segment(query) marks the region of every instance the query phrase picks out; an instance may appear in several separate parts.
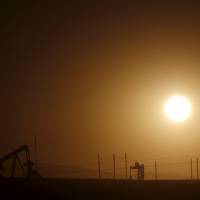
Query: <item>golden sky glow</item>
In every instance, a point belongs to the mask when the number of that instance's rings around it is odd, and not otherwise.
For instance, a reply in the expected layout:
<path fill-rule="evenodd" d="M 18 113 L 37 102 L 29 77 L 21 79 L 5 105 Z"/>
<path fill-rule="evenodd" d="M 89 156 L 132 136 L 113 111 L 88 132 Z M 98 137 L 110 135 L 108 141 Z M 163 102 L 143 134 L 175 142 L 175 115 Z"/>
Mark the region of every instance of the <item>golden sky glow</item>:
<path fill-rule="evenodd" d="M 34 154 L 34 137 L 37 136 L 38 144 L 38 162 L 60 164 L 89 168 L 93 168 L 96 174 L 98 152 L 102 154 L 102 163 L 110 163 L 105 169 L 112 168 L 112 154 L 120 155 L 124 158 L 124 152 L 127 152 L 129 164 L 133 164 L 134 160 L 150 159 L 154 160 L 161 157 L 184 156 L 191 155 L 196 158 L 200 155 L 200 123 L 200 89 L 200 1 L 179 1 L 169 1 L 61 1 L 57 4 L 43 1 L 26 1 L 24 7 L 21 4 L 2 6 L 2 22 L 1 66 L 2 66 L 0 83 L 1 128 L 0 152 L 2 156 L 26 143 Z M 171 168 L 175 174 L 182 173 L 190 178 L 190 170 L 184 170 L 191 165 L 188 159 L 186 165 L 179 165 Z M 153 165 L 146 170 L 154 171 L 154 163 L 148 163 L 144 165 Z M 180 104 L 177 95 L 185 95 Z M 159 168 L 159 173 L 163 174 L 164 165 Z M 125 165 L 122 159 L 121 166 L 117 165 L 119 169 Z M 173 162 L 180 162 L 173 158 Z M 170 170 L 167 165 L 165 171 Z M 172 98 L 176 99 L 168 102 Z"/>

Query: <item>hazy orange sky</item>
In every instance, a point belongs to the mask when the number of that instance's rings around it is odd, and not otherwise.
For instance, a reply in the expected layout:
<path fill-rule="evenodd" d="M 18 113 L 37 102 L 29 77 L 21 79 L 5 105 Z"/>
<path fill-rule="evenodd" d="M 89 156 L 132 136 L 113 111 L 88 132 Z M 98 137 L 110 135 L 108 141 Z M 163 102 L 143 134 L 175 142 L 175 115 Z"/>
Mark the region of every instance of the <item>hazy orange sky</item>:
<path fill-rule="evenodd" d="M 100 151 L 103 155 L 108 156 L 115 152 L 123 155 L 126 151 L 131 159 L 153 158 L 176 155 L 199 155 L 200 149 L 200 127 L 199 123 L 200 115 L 200 92 L 199 88 L 200 84 L 200 3 L 190 0 L 161 3 L 157 1 L 93 1 L 75 1 L 62 3 L 48 4 L 35 2 L 22 4 L 16 3 L 2 5 L 1 30 L 1 125 L 0 156 L 26 142 L 32 148 L 35 134 L 38 140 L 39 161 L 44 162 L 78 165 L 87 165 L 96 162 L 96 156 Z M 179 94 L 187 96 L 191 101 L 193 109 L 192 114 L 189 120 L 180 124 L 175 124 L 164 117 L 163 106 L 166 99 L 173 94 Z"/>

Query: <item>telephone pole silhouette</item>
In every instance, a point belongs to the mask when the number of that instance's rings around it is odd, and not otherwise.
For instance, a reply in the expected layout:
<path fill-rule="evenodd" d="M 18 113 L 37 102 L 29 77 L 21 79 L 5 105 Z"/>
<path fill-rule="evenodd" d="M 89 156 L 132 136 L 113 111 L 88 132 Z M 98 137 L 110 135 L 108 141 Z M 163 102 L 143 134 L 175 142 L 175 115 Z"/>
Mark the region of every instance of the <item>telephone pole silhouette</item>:
<path fill-rule="evenodd" d="M 191 174 L 191 181 L 193 178 L 193 169 L 192 164 L 193 166 L 192 160 L 191 158 L 190 162 L 190 166 Z"/>
<path fill-rule="evenodd" d="M 37 148 L 37 138 L 38 137 L 34 136 L 34 148 L 35 162 L 35 167 L 37 170 L 38 166 L 38 161 Z"/>
<path fill-rule="evenodd" d="M 101 178 L 101 169 L 100 160 L 100 156 L 99 153 L 97 158 L 98 162 L 98 174 L 100 180 Z"/>
<path fill-rule="evenodd" d="M 113 179 L 115 179 L 116 169 L 115 156 L 114 152 L 113 154 Z"/>
<path fill-rule="evenodd" d="M 128 176 L 127 172 L 128 173 L 127 169 L 128 171 L 127 166 L 128 168 L 127 163 L 127 154 L 125 152 L 125 177 L 127 180 Z"/>
<path fill-rule="evenodd" d="M 155 167 L 154 165 L 155 169 L 155 179 L 156 181 L 158 177 L 157 174 L 157 161 L 155 159 Z"/>
<path fill-rule="evenodd" d="M 196 161 L 197 173 L 197 181 L 199 178 L 199 158 L 197 156 Z"/>

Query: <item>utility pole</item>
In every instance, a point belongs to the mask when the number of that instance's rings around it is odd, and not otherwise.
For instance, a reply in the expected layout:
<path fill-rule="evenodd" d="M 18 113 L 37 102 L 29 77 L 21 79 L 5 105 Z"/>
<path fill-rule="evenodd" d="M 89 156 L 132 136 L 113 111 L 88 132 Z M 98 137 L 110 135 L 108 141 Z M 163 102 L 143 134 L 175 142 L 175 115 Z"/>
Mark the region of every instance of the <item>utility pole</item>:
<path fill-rule="evenodd" d="M 191 158 L 190 163 L 191 175 L 191 181 L 193 178 L 193 173 L 192 164 L 192 160 Z"/>
<path fill-rule="evenodd" d="M 157 161 L 155 159 L 155 180 L 157 180 Z"/>
<path fill-rule="evenodd" d="M 37 138 L 38 137 L 34 136 L 34 152 L 35 160 L 35 164 L 36 170 L 38 167 L 38 161 L 37 148 Z"/>
<path fill-rule="evenodd" d="M 197 181 L 199 178 L 199 158 L 197 156 L 196 161 L 197 173 Z"/>
<path fill-rule="evenodd" d="M 98 174 L 100 180 L 101 178 L 101 171 L 100 160 L 100 156 L 99 153 L 97 158 L 98 162 Z"/>
<path fill-rule="evenodd" d="M 113 179 L 115 179 L 115 154 L 113 152 Z"/>
<path fill-rule="evenodd" d="M 128 175 L 127 174 L 127 154 L 125 152 L 125 176 L 126 180 Z"/>

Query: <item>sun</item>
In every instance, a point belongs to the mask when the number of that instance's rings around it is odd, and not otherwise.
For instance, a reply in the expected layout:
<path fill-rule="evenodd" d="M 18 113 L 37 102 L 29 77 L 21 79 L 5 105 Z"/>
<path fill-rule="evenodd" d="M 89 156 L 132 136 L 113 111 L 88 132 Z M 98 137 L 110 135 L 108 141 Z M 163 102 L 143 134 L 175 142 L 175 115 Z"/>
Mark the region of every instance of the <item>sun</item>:
<path fill-rule="evenodd" d="M 187 97 L 181 96 L 171 96 L 166 102 L 164 106 L 164 110 L 167 118 L 173 121 L 174 122 L 182 122 L 186 120 L 190 117 L 192 109 L 191 108 L 191 104 Z"/>

